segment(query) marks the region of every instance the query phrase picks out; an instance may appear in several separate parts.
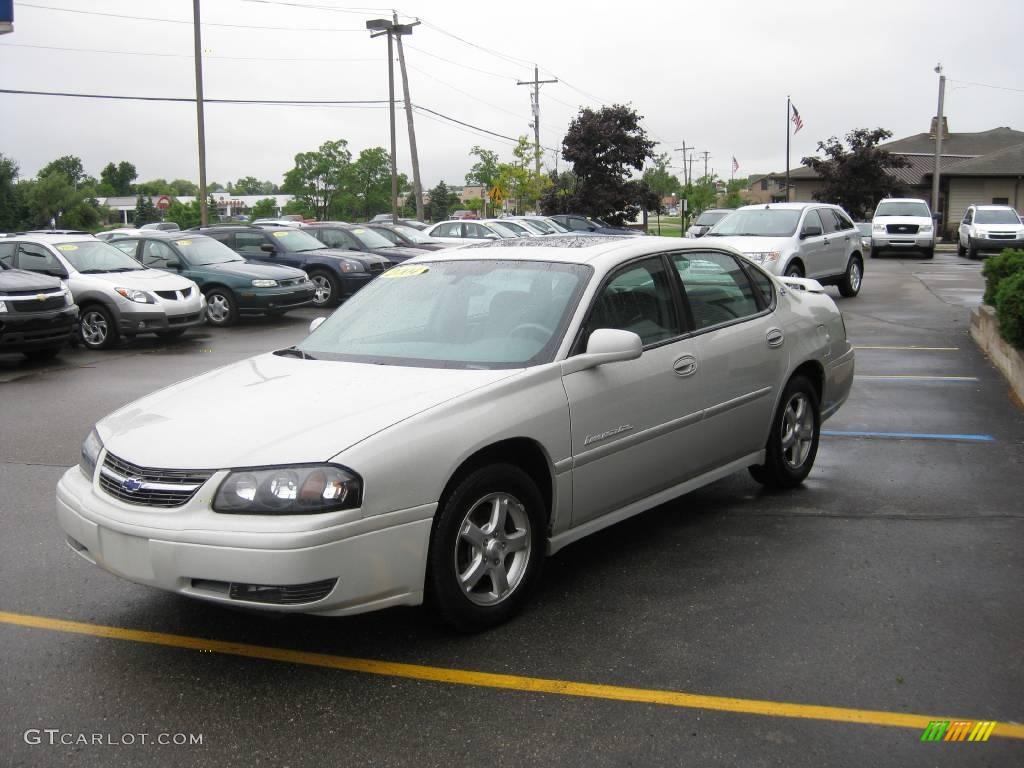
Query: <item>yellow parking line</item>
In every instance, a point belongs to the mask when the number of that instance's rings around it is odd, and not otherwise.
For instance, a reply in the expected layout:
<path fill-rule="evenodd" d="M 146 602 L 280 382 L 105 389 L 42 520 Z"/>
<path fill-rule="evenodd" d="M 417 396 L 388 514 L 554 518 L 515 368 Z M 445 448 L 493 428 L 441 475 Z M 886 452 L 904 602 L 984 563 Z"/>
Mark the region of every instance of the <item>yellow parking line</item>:
<path fill-rule="evenodd" d="M 905 351 L 959 351 L 959 347 L 936 347 L 914 346 L 884 346 L 862 345 L 853 345 L 854 350 L 882 350 Z"/>
<path fill-rule="evenodd" d="M 568 696 L 777 717 L 783 717 L 924 730 L 934 720 L 967 720 L 961 718 L 801 704 L 586 683 L 483 672 L 346 657 L 84 623 L 16 613 L 0 612 L 0 623 L 25 627 L 176 648 L 327 668 L 359 673 L 451 684 Z M 999 722 L 991 735 L 1024 740 L 1024 724 Z"/>

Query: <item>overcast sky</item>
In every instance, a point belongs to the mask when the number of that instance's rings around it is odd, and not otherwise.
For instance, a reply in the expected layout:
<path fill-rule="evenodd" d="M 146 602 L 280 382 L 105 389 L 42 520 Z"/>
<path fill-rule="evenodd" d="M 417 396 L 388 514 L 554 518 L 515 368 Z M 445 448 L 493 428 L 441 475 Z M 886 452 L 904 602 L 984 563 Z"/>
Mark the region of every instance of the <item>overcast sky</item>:
<path fill-rule="evenodd" d="M 948 78 L 945 105 L 951 131 L 980 131 L 1002 125 L 1024 130 L 1024 68 L 1019 64 L 1024 5 L 1020 0 L 841 2 L 837 0 L 766 2 L 739 1 L 622 3 L 521 0 L 511 4 L 410 0 L 398 10 L 401 20 L 422 19 L 406 46 L 413 103 L 507 136 L 531 135 L 529 88 L 516 86 L 516 79 L 532 79 L 535 62 L 543 79 L 560 78 L 560 84 L 541 86 L 541 143 L 556 148 L 578 107 L 632 103 L 661 152 L 686 144 L 711 152 L 709 167 L 726 178 L 734 155 L 743 175 L 784 169 L 787 93 L 801 113 L 805 126 L 792 140 L 792 166 L 814 151 L 818 141 L 857 127 L 886 127 L 898 138 L 927 130 L 936 109 L 938 78 L 932 68 L 941 60 Z M 206 98 L 356 100 L 387 99 L 386 43 L 364 32 L 365 19 L 390 14 L 390 9 L 357 7 L 342 0 L 203 0 Z M 191 0 L 15 0 L 15 32 L 0 37 L 2 88 L 193 98 Z M 15 159 L 26 177 L 57 156 L 77 154 L 94 177 L 109 160 L 135 163 L 141 178 L 198 178 L 194 104 L 106 101 L 0 94 L 0 152 Z M 224 183 L 248 174 L 280 183 L 296 153 L 316 149 L 324 140 L 345 138 L 352 151 L 389 144 L 387 107 L 297 107 L 209 104 L 206 109 L 208 179 Z M 415 116 L 424 185 L 463 184 L 474 143 L 511 158 L 510 143 L 419 114 Z M 397 111 L 399 170 L 410 173 L 404 111 Z M 40 6 L 91 11 L 86 13 L 50 10 Z"/>

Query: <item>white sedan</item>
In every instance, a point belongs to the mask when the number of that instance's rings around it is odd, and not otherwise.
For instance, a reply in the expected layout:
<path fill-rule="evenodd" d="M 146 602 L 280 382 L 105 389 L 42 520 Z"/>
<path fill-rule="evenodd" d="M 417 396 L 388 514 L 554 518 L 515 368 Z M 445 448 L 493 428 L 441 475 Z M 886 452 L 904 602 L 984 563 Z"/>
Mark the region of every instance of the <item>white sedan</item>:
<path fill-rule="evenodd" d="M 72 549 L 88 561 L 128 580 L 211 601 L 271 610 L 344 615 L 430 600 L 444 618 L 459 629 L 476 630 L 504 621 L 523 605 L 540 576 L 545 558 L 576 540 L 744 468 L 766 485 L 787 488 L 801 484 L 815 461 L 821 423 L 837 411 L 849 394 L 855 360 L 838 307 L 815 281 L 773 276 L 724 246 L 675 238 L 589 237 L 542 241 L 517 238 L 422 255 L 388 271 L 349 300 L 299 344 L 211 371 L 133 402 L 98 422 L 82 446 L 81 463 L 62 476 L 57 489 L 57 515 Z"/>

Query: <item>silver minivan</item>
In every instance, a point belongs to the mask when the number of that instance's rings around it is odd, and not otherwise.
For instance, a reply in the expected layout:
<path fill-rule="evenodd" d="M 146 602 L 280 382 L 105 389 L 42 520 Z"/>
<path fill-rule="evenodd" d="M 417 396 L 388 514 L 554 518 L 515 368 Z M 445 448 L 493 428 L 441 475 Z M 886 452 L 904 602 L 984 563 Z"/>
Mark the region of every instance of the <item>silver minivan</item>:
<path fill-rule="evenodd" d="M 737 248 L 750 260 L 776 275 L 813 279 L 824 285 L 835 284 L 844 297 L 854 297 L 860 291 L 863 275 L 863 258 L 861 237 L 852 220 L 841 207 L 829 204 L 804 202 L 751 205 L 739 208 L 713 226 L 705 236 Z"/>

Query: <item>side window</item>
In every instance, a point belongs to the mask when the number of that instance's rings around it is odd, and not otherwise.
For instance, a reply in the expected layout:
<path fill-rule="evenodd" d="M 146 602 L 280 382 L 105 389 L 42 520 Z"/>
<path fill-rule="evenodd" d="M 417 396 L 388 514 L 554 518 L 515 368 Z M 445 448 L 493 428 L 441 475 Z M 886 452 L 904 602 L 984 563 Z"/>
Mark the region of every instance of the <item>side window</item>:
<path fill-rule="evenodd" d="M 812 227 L 817 227 L 821 233 L 825 232 L 822 222 L 817 210 L 809 210 L 806 216 L 801 231 L 805 232 Z"/>
<path fill-rule="evenodd" d="M 351 250 L 359 250 L 358 245 L 348 233 L 342 230 L 332 229 L 320 229 L 318 232 L 318 237 L 327 247 Z"/>
<path fill-rule="evenodd" d="M 589 224 L 589 223 L 582 219 L 571 217 L 566 221 L 569 228 L 575 231 L 590 231 L 593 229 Z"/>
<path fill-rule="evenodd" d="M 769 308 L 773 306 L 775 298 L 775 292 L 774 285 L 771 280 L 764 271 L 753 265 L 747 265 L 746 272 L 754 286 L 755 292 L 761 297 L 761 306 L 765 308 Z"/>
<path fill-rule="evenodd" d="M 164 269 L 169 261 L 177 261 L 174 253 L 170 247 L 164 243 L 158 241 L 148 240 L 144 242 L 142 254 L 142 262 L 144 266 L 156 269 Z"/>
<path fill-rule="evenodd" d="M 463 224 L 466 229 L 466 237 L 484 239 L 488 238 L 488 236 L 493 234 L 490 230 L 478 224 L 472 223 Z"/>
<path fill-rule="evenodd" d="M 681 280 L 698 330 L 730 322 L 757 314 L 759 309 L 752 284 L 734 257 L 727 254 L 711 252 L 688 252 L 673 255 L 672 259 Z"/>
<path fill-rule="evenodd" d="M 138 242 L 137 240 L 114 240 L 109 242 L 110 245 L 116 248 L 132 258 L 137 258 Z"/>
<path fill-rule="evenodd" d="M 0 243 L 0 264 L 7 268 L 14 268 L 14 255 L 17 245 L 11 241 L 7 243 Z"/>
<path fill-rule="evenodd" d="M 847 230 L 856 228 L 854 224 L 844 212 L 835 209 L 831 209 L 834 216 L 836 217 L 840 231 Z"/>
<path fill-rule="evenodd" d="M 21 243 L 18 248 L 17 265 L 19 269 L 66 277 L 67 273 L 60 261 L 43 246 L 33 244 Z"/>
<path fill-rule="evenodd" d="M 460 237 L 459 223 L 455 222 L 449 222 L 439 225 L 437 231 L 437 235 L 443 237 Z"/>
<path fill-rule="evenodd" d="M 582 345 L 585 350 L 586 342 L 592 332 L 601 328 L 621 329 L 637 333 L 645 346 L 678 336 L 682 333 L 682 327 L 678 317 L 672 295 L 671 284 L 660 257 L 655 257 L 627 266 L 612 277 L 595 298 L 588 319 L 585 324 Z"/>
<path fill-rule="evenodd" d="M 255 232 L 237 232 L 235 235 L 235 250 L 242 255 L 259 256 L 267 255 L 267 252 L 263 251 L 261 247 L 267 240 L 264 234 Z"/>
<path fill-rule="evenodd" d="M 760 189 L 763 191 L 767 191 L 769 186 L 769 181 L 766 177 L 760 181 Z"/>
<path fill-rule="evenodd" d="M 374 228 L 373 231 L 384 237 L 392 243 L 401 246 L 402 242 L 397 234 L 390 230 L 385 228 Z"/>
<path fill-rule="evenodd" d="M 973 220 L 973 209 L 968 209 L 965 213 L 963 220 L 965 224 L 971 224 Z"/>
<path fill-rule="evenodd" d="M 836 218 L 832 213 L 831 209 L 818 209 L 817 212 L 822 223 L 823 231 L 824 234 L 828 234 L 837 231 L 839 228 Z"/>

